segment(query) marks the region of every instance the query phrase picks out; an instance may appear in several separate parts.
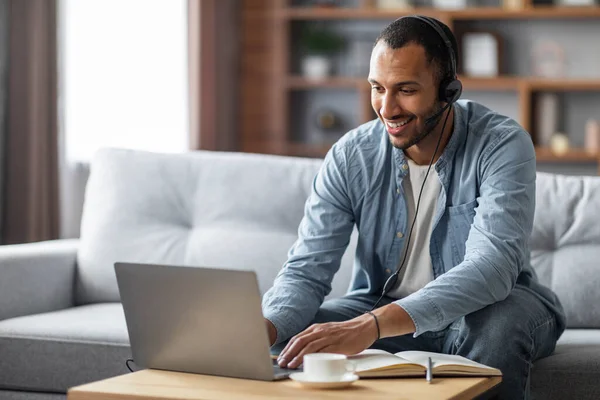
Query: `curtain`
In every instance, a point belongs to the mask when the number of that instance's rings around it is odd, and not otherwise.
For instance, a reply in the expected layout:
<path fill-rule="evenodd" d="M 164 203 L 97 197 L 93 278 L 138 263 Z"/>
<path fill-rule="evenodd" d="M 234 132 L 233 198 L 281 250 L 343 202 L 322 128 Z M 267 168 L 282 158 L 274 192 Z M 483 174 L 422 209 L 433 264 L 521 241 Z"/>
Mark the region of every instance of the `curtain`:
<path fill-rule="evenodd" d="M 57 123 L 56 0 L 11 0 L 9 4 L 9 23 L 7 120 L 4 145 L 2 149 L 3 166 L 2 203 L 2 244 L 13 244 L 55 239 L 59 237 L 59 201 Z"/>
<path fill-rule="evenodd" d="M 7 125 L 8 77 L 8 59 L 9 37 L 9 15 L 10 11 L 9 4 L 10 0 L 0 0 L 0 210 L 4 208 L 4 196 L 5 192 L 4 183 L 4 173 L 5 169 L 2 154 L 4 154 Z M 0 244 L 2 241 L 1 234 L 3 223 L 3 213 L 0 212 Z"/>
<path fill-rule="evenodd" d="M 238 0 L 188 0 L 188 33 L 190 97 L 189 101 L 190 113 L 190 149 L 234 151 L 239 149 L 239 115 L 241 92 L 240 88 L 241 76 L 239 55 L 240 51 L 240 6 Z"/>

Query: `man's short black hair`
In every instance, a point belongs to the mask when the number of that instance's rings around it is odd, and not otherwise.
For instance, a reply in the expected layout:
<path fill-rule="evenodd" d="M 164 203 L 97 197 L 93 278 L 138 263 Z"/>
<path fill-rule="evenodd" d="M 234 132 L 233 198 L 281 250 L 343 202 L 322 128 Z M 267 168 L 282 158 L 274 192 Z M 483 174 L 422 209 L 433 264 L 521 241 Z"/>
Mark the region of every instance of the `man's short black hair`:
<path fill-rule="evenodd" d="M 424 48 L 428 63 L 434 63 L 437 70 L 438 84 L 445 78 L 452 76 L 451 57 L 443 40 L 433 27 L 418 18 L 409 18 L 401 18 L 393 22 L 383 29 L 375 42 L 376 46 L 381 40 L 392 49 L 399 49 L 411 43 L 418 44 Z M 457 41 L 448 26 L 438 20 L 432 19 L 444 32 L 450 41 L 456 58 L 456 62 L 458 63 Z"/>

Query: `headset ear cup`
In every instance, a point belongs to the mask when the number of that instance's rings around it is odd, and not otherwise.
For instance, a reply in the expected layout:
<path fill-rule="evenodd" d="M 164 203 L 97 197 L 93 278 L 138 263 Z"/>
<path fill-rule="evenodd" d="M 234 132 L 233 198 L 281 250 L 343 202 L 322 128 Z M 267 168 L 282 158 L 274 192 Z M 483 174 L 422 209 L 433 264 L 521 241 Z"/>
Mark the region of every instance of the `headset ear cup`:
<path fill-rule="evenodd" d="M 462 93 L 462 83 L 457 79 L 453 79 L 445 82 L 445 85 L 440 87 L 444 89 L 443 96 L 445 98 L 442 100 L 448 103 L 453 103 L 457 101 L 460 97 Z"/>

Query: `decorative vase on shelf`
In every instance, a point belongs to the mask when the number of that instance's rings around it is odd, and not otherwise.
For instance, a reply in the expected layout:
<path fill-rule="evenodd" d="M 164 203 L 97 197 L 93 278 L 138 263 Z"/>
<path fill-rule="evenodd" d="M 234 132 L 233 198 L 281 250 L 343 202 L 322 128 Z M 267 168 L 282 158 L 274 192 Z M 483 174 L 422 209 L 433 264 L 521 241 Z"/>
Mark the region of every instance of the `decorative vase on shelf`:
<path fill-rule="evenodd" d="M 507 10 L 521 10 L 525 8 L 525 4 L 524 0 L 502 0 L 502 7 Z"/>
<path fill-rule="evenodd" d="M 326 56 L 322 55 L 308 55 L 302 59 L 302 70 L 303 76 L 310 80 L 322 80 L 330 76 L 331 70 L 331 59 Z"/>
<path fill-rule="evenodd" d="M 345 44 L 344 38 L 326 27 L 318 25 L 314 25 L 306 28 L 300 38 L 304 52 L 301 62 L 301 69 L 304 76 L 308 79 L 322 79 L 332 75 L 333 71 L 332 64 L 332 56 L 342 50 Z"/>
<path fill-rule="evenodd" d="M 413 8 L 411 2 L 408 0 L 377 0 L 375 4 L 378 9 L 408 9 Z"/>
<path fill-rule="evenodd" d="M 560 117 L 561 103 L 561 98 L 557 93 L 545 92 L 537 94 L 537 99 L 535 103 L 535 125 L 537 128 L 537 135 L 539 144 L 544 147 L 549 147 L 551 140 L 553 134 L 558 131 L 561 123 Z"/>
<path fill-rule="evenodd" d="M 591 119 L 586 122 L 585 131 L 585 150 L 590 154 L 597 154 L 600 150 L 600 124 L 597 120 Z"/>
<path fill-rule="evenodd" d="M 451 10 L 454 9 L 463 9 L 467 7 L 467 0 L 433 0 L 433 4 L 434 8 Z"/>
<path fill-rule="evenodd" d="M 595 0 L 560 0 L 556 3 L 560 6 L 594 6 L 596 5 Z"/>
<path fill-rule="evenodd" d="M 535 76 L 547 78 L 556 78 L 565 76 L 566 72 L 566 57 L 564 49 L 558 42 L 550 40 L 542 40 L 534 44 L 532 50 L 532 71 Z"/>
<path fill-rule="evenodd" d="M 566 134 L 559 132 L 556 133 L 551 136 L 550 148 L 553 153 L 559 156 L 565 155 L 569 151 L 570 145 L 569 140 Z"/>

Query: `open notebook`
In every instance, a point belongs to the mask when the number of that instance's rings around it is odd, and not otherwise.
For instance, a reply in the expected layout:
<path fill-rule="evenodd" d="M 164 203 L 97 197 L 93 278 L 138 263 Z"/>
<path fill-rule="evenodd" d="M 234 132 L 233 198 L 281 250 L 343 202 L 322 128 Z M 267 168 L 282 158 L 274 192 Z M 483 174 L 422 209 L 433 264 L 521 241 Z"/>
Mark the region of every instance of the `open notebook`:
<path fill-rule="evenodd" d="M 427 365 L 428 357 L 432 357 L 433 376 L 501 376 L 502 374 L 500 370 L 473 361 L 461 356 L 419 351 L 404 351 L 393 354 L 382 350 L 368 349 L 360 353 L 349 357 L 356 365 L 356 374 L 361 378 L 376 377 L 396 377 L 425 376 Z"/>

